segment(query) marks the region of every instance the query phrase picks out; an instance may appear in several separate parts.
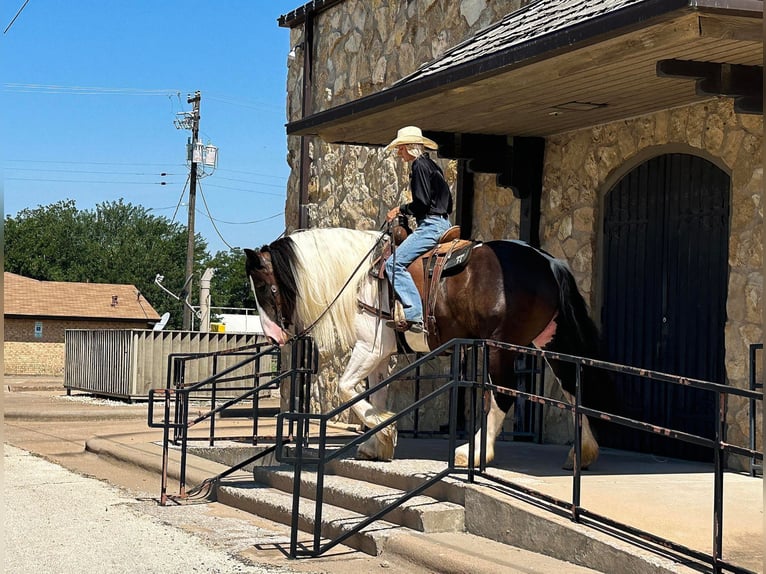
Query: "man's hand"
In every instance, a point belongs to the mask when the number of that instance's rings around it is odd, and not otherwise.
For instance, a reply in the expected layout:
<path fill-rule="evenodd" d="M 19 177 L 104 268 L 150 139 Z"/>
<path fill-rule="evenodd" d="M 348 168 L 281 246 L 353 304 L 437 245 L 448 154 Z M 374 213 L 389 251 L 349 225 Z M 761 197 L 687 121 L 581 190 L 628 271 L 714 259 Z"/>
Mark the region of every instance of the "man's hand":
<path fill-rule="evenodd" d="M 386 218 L 386 221 L 390 223 L 392 221 L 400 214 L 400 206 L 397 206 L 388 211 Z"/>

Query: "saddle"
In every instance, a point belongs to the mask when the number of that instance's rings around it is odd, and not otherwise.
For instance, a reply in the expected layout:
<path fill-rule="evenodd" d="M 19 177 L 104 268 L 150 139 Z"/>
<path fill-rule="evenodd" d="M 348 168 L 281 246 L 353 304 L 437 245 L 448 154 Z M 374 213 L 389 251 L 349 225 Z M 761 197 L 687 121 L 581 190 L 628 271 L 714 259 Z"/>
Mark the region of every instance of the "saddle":
<path fill-rule="evenodd" d="M 473 249 L 479 243 L 473 240 L 460 239 L 460 226 L 453 226 L 441 236 L 435 248 L 425 253 L 411 263 L 408 269 L 415 281 L 421 296 L 426 324 L 426 328 L 429 333 L 436 334 L 437 329 L 435 317 L 435 310 L 439 293 L 439 281 L 445 273 L 452 274 L 460 272 L 468 262 Z M 391 241 L 384 241 L 370 268 L 370 274 L 382 280 L 386 280 L 385 271 L 385 261 L 391 254 Z M 394 226 L 392 234 L 396 246 L 411 232 L 407 227 L 405 235 L 394 233 L 398 226 Z M 389 309 L 394 309 L 394 295 L 392 290 Z"/>
<path fill-rule="evenodd" d="M 463 270 L 469 260 L 473 250 L 479 243 L 473 240 L 460 239 L 460 226 L 454 226 L 444 233 L 435 248 L 427 252 L 411 263 L 408 269 L 414 279 L 420 293 L 423 307 L 426 330 L 434 336 L 438 336 L 438 327 L 436 322 L 435 311 L 440 291 L 439 287 L 440 279 L 446 274 L 456 274 Z M 422 281 L 418 281 L 417 273 L 422 274 Z"/>

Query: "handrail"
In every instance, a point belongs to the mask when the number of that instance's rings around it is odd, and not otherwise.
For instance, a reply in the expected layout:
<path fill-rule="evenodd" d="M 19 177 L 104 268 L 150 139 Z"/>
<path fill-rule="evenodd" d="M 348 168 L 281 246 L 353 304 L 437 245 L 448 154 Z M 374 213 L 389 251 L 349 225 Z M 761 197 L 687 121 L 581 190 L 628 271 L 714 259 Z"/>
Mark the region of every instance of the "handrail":
<path fill-rule="evenodd" d="M 450 424 L 450 446 L 447 467 L 439 479 L 452 474 L 467 475 L 470 484 L 477 475 L 506 487 L 513 495 L 542 502 L 544 507 L 568 514 L 573 521 L 618 534 L 636 543 L 709 565 L 715 574 L 726 571 L 742 574 L 752 574 L 747 570 L 723 560 L 723 501 L 724 453 L 729 452 L 763 460 L 763 452 L 725 442 L 724 431 L 726 395 L 735 395 L 754 401 L 762 401 L 762 393 L 692 378 L 679 376 L 602 361 L 489 340 L 455 339 L 424 356 L 349 401 L 323 414 L 296 411 L 278 415 L 276 455 L 279 461 L 294 465 L 293 492 L 293 514 L 290 556 L 318 556 L 382 517 L 401 503 L 416 495 L 415 491 L 406 492 L 400 499 L 362 521 L 339 536 L 320 546 L 322 506 L 322 491 L 326 464 L 341 456 L 376 432 L 401 419 L 447 391 L 452 393 Z M 580 499 L 581 434 L 583 416 L 602 418 L 612 423 L 711 448 L 714 452 L 713 535 L 712 553 L 707 554 L 597 514 L 581 506 Z M 524 398 L 535 403 L 572 411 L 575 417 L 575 459 L 571 502 L 566 502 L 512 483 L 486 472 L 486 463 L 482 456 L 478 469 L 474 464 L 474 435 L 469 433 L 469 468 L 454 468 L 454 457 L 457 389 L 472 388 L 471 428 L 475 428 L 476 395 L 490 390 Z M 584 366 L 634 375 L 643 379 L 661 381 L 709 391 L 717 394 L 716 430 L 713 439 L 674 429 L 662 427 L 584 406 L 581 394 L 581 371 Z M 448 351 L 453 353 L 448 382 L 339 448 L 327 453 L 327 422 L 387 385 Z M 484 367 L 487 363 L 487 353 L 489 348 L 498 348 L 551 360 L 567 361 L 576 365 L 576 388 L 574 405 L 533 393 L 497 387 L 489 382 Z M 313 549 L 298 549 L 297 534 L 302 468 L 305 464 L 317 465 L 316 506 Z M 305 438 L 302 433 L 294 455 L 285 454 L 283 447 L 284 439 L 281 429 L 288 420 L 297 423 L 300 429 L 309 429 L 309 421 L 318 422 L 317 455 L 309 457 L 304 451 Z M 460 365 L 461 350 L 472 348 L 473 365 Z M 486 413 L 482 412 L 482 443 L 486 445 Z M 430 480 L 427 486 L 416 489 L 418 493 L 432 484 Z"/>
<path fill-rule="evenodd" d="M 750 344 L 749 353 L 749 386 L 750 390 L 755 392 L 758 388 L 763 389 L 763 381 L 759 382 L 757 377 L 758 367 L 757 359 L 758 351 L 763 351 L 763 343 Z M 755 450 L 756 446 L 756 400 L 751 398 L 749 402 L 749 445 L 750 449 Z M 757 475 L 757 471 L 763 471 L 763 465 L 757 465 L 757 458 L 751 457 L 750 462 L 750 475 L 754 477 Z"/>
<path fill-rule="evenodd" d="M 260 390 L 290 380 L 290 397 L 288 410 L 277 415 L 275 443 L 265 452 L 281 462 L 293 465 L 293 498 L 290 556 L 319 556 L 449 475 L 465 475 L 470 484 L 480 477 L 502 487 L 510 495 L 529 501 L 581 523 L 677 558 L 692 560 L 697 567 L 709 566 L 715 574 L 726 571 L 741 574 L 753 574 L 748 570 L 723 560 L 723 498 L 725 453 L 732 453 L 763 461 L 763 454 L 751 439 L 749 448 L 724 441 L 726 396 L 731 395 L 745 398 L 753 405 L 763 400 L 762 393 L 752 389 L 741 389 L 712 382 L 490 340 L 454 339 L 416 360 L 348 402 L 325 413 L 309 413 L 309 391 L 312 375 L 318 371 L 318 357 L 309 337 L 296 341 L 289 369 L 275 373 L 264 383 L 248 388 L 239 396 L 215 405 L 216 388 L 223 381 L 241 380 L 230 376 L 237 368 L 229 367 L 200 381 L 188 384 L 183 380 L 186 361 L 217 355 L 180 353 L 168 357 L 169 368 L 167 388 L 150 390 L 149 411 L 150 426 L 163 429 L 163 477 L 161 504 L 167 501 L 168 448 L 171 442 L 181 445 L 180 499 L 197 493 L 266 455 L 256 454 L 186 492 L 185 487 L 186 454 L 189 428 L 209 418 L 213 442 L 215 415 L 237 403 L 257 395 Z M 583 416 L 605 419 L 611 423 L 714 449 L 713 536 L 712 551 L 707 554 L 583 508 L 580 499 L 581 433 Z M 446 393 L 450 393 L 449 452 L 446 469 L 402 495 L 336 538 L 321 544 L 324 479 L 327 464 L 341 457 L 377 432 L 418 410 Z M 457 399 L 460 388 L 470 388 L 469 429 L 476 428 L 477 416 L 482 416 L 480 444 L 486 446 L 486 411 L 480 408 L 477 398 L 490 391 L 512 395 L 538 405 L 568 410 L 575 416 L 575 457 L 571 500 L 561 500 L 506 480 L 487 472 L 484 447 L 478 466 L 474 464 L 476 448 L 474 433 L 469 433 L 469 464 L 467 468 L 454 468 L 454 454 L 456 443 Z M 585 367 L 633 375 L 647 381 L 661 381 L 716 393 L 718 406 L 714 439 L 663 427 L 585 406 L 581 394 L 581 371 Z M 424 365 L 446 354 L 451 354 L 449 374 L 442 375 L 444 383 L 369 430 L 344 442 L 338 449 L 328 449 L 328 423 L 394 381 L 413 374 L 417 376 Z M 490 382 L 487 372 L 489 349 L 500 349 L 549 360 L 567 361 L 575 364 L 576 388 L 573 405 L 535 393 L 498 387 Z M 297 543 L 298 519 L 301 496 L 301 472 L 306 464 L 316 466 L 316 500 L 312 548 L 299 549 Z M 191 393 L 210 393 L 213 400 L 210 411 L 192 419 L 188 417 Z M 252 345 L 245 349 L 236 349 L 220 353 L 246 356 L 239 368 L 270 352 L 278 352 L 278 348 Z M 154 402 L 164 400 L 163 422 L 155 423 Z M 317 454 L 308 451 L 309 441 L 316 441 Z M 288 444 L 294 446 L 294 455 L 284 449 Z M 317 436 L 309 436 L 313 427 L 319 428 Z M 240 377 L 258 379 L 261 373 Z"/>
<path fill-rule="evenodd" d="M 200 492 L 205 488 L 247 465 L 272 454 L 277 446 L 272 446 L 242 461 L 216 476 L 209 478 L 190 490 L 186 491 L 186 475 L 189 429 L 205 421 L 209 421 L 209 443 L 212 447 L 216 439 L 215 428 L 216 415 L 241 402 L 253 399 L 253 432 L 251 438 L 256 445 L 259 437 L 257 431 L 258 419 L 256 406 L 259 394 L 262 390 L 277 389 L 283 380 L 290 378 L 294 384 L 297 376 L 307 377 L 301 383 L 306 386 L 310 384 L 310 375 L 316 372 L 316 364 L 307 367 L 303 364 L 296 365 L 294 356 L 293 368 L 282 372 L 278 364 L 276 371 L 261 372 L 256 369 L 254 373 L 235 377 L 229 375 L 267 356 L 274 356 L 279 364 L 281 360 L 281 351 L 277 345 L 262 342 L 237 348 L 214 352 L 198 353 L 175 353 L 169 355 L 166 389 L 151 389 L 148 394 L 148 427 L 163 429 L 162 463 L 162 476 L 160 504 L 165 505 L 169 499 L 183 499 Z M 188 384 L 183 380 L 186 361 L 205 359 L 213 358 L 213 374 L 200 381 Z M 170 443 L 180 446 L 179 490 L 178 495 L 169 495 L 167 490 Z M 256 381 L 263 377 L 269 377 L 267 381 L 247 387 L 227 387 L 226 391 L 245 391 L 217 405 L 217 392 L 219 383 L 248 379 Z M 211 409 L 193 418 L 189 417 L 189 400 L 196 393 L 210 393 Z M 217 373 L 217 359 L 221 356 L 244 356 L 242 360 Z M 162 419 L 156 423 L 154 405 L 160 397 L 164 402 Z M 295 348 L 307 345 L 314 346 L 309 337 L 295 341 Z"/>

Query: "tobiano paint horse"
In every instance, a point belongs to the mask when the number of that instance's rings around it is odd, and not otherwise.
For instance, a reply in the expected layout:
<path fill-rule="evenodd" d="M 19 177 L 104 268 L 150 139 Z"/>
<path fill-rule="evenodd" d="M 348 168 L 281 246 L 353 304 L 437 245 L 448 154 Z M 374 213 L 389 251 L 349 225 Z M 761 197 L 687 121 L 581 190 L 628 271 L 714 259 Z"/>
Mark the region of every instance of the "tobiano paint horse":
<path fill-rule="evenodd" d="M 291 331 L 299 332 L 308 327 L 320 349 L 351 349 L 350 359 L 337 385 L 342 402 L 355 398 L 357 385 L 368 378 L 373 385 L 388 375 L 389 358 L 397 349 L 395 332 L 370 308 L 387 310 L 389 283 L 370 274 L 374 248 L 382 239 L 381 232 L 334 228 L 301 231 L 277 240 L 259 250 L 245 249 L 246 267 L 266 335 L 281 345 L 288 341 Z M 568 266 L 563 262 L 518 240 L 499 240 L 476 244 L 463 270 L 440 277 L 433 324 L 426 323 L 427 335 L 407 334 L 409 343 L 417 336 L 432 349 L 454 338 L 488 339 L 586 357 L 597 357 L 598 333 Z M 392 460 L 396 443 L 396 428 L 392 423 L 359 446 L 356 457 L 377 460 Z M 497 392 L 491 401 L 487 422 L 486 461 L 494 459 L 494 443 L 515 397 Z M 492 383 L 505 388 L 514 384 L 514 352 L 493 348 L 489 352 L 488 372 Z M 386 392 L 380 391 L 353 406 L 353 411 L 370 428 L 393 416 L 386 408 Z M 568 400 L 573 403 L 576 371 L 572 363 L 548 361 Z M 583 417 L 582 468 L 587 467 L 597 459 L 599 448 L 586 417 Z M 588 406 L 588 398 L 608 391 L 596 370 L 583 369 L 583 400 Z M 468 443 L 457 448 L 455 465 L 468 466 Z M 574 446 L 569 453 L 565 468 L 573 467 Z M 480 464 L 480 446 L 475 449 L 475 464 Z M 476 445 L 480 444 L 480 428 L 476 434 Z"/>

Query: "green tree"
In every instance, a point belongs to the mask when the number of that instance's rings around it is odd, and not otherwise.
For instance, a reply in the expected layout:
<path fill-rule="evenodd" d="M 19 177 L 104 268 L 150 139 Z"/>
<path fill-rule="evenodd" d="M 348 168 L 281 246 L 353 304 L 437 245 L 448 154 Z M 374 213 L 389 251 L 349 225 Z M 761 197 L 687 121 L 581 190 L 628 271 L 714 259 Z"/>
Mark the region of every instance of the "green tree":
<path fill-rule="evenodd" d="M 184 284 L 187 236 L 186 227 L 164 217 L 152 215 L 146 208 L 119 201 L 99 204 L 94 210 L 78 211 L 74 201 L 66 200 L 46 206 L 23 210 L 14 217 L 7 216 L 5 220 L 5 270 L 40 280 L 128 284 L 134 284 L 159 313 L 171 312 L 170 328 L 181 328 L 184 306 L 155 284 L 155 276 L 164 275 L 163 285 L 178 295 Z M 209 259 L 206 242 L 198 233 L 195 237 L 194 287 L 195 291 L 191 301 L 198 301 L 199 279 L 203 261 Z"/>
<path fill-rule="evenodd" d="M 5 240 L 4 245 L 5 270 L 35 279 L 54 281 L 76 281 L 71 277 L 80 277 L 86 270 L 81 266 L 86 263 L 83 257 L 85 233 L 85 223 L 73 200 L 63 200 L 47 206 L 39 206 L 33 209 L 24 209 L 14 218 L 7 215 L 4 225 Z"/>
<path fill-rule="evenodd" d="M 219 251 L 205 263 L 205 267 L 217 269 L 211 282 L 211 306 L 216 307 L 247 308 L 255 309 L 255 300 L 245 272 L 245 257 L 242 249 L 232 249 L 228 251 Z"/>

